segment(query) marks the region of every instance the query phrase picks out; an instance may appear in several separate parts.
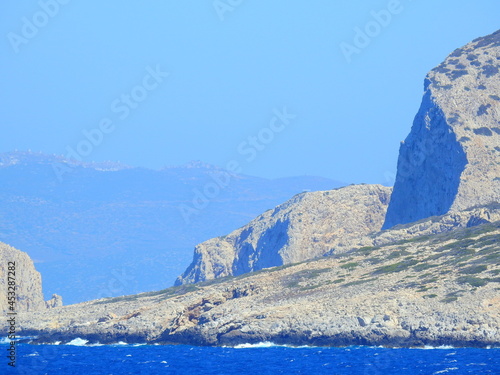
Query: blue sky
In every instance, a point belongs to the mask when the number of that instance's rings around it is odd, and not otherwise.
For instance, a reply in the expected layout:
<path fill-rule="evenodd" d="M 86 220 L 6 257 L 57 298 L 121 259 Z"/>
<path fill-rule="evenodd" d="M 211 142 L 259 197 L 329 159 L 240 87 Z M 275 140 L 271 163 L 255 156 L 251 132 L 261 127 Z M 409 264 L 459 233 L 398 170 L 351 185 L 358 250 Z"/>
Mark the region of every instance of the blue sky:
<path fill-rule="evenodd" d="M 310 1 L 260 0 L 107 1 L 43 0 L 5 3 L 0 15 L 1 99 L 0 121 L 2 132 L 0 151 L 28 150 L 67 155 L 70 149 L 85 161 L 120 161 L 135 166 L 155 168 L 198 160 L 221 166 L 232 160 L 238 160 L 242 173 L 271 178 L 306 174 L 324 176 L 347 182 L 390 183 L 395 171 L 399 144 L 407 135 L 420 103 L 425 74 L 455 49 L 475 38 L 499 29 L 500 2 L 493 0 L 466 1 L 394 0 L 377 1 L 315 0 Z M 371 35 L 360 37 L 358 30 Z"/>

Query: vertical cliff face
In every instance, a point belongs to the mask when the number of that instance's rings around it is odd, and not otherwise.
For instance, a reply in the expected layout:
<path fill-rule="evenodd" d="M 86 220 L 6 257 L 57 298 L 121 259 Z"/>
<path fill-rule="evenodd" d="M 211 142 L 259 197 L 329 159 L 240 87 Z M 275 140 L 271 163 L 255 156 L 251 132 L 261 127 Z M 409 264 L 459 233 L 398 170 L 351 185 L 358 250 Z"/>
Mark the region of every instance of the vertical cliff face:
<path fill-rule="evenodd" d="M 355 185 L 335 190 L 305 193 L 297 195 L 287 202 L 259 216 L 248 224 L 226 236 L 212 239 L 196 246 L 193 261 L 187 269 L 176 281 L 176 285 L 198 282 L 231 275 L 237 275 L 270 267 L 299 262 L 321 256 L 333 250 L 338 251 L 358 245 L 359 237 L 381 229 L 392 189 L 378 185 Z"/>
<path fill-rule="evenodd" d="M 32 311 L 45 309 L 46 305 L 43 298 L 40 272 L 35 269 L 33 262 L 27 254 L 5 244 L 0 242 L 0 286 L 1 290 L 0 297 L 0 311 L 5 312 L 9 307 L 7 298 L 9 269 L 9 262 L 15 262 L 15 270 L 15 274 L 10 276 L 15 278 L 16 286 L 16 299 L 15 308 L 17 312 L 22 311 Z"/>
<path fill-rule="evenodd" d="M 450 54 L 444 62 L 430 72 L 426 78 L 424 97 L 410 133 L 400 148 L 396 181 L 384 225 L 384 229 L 436 215 L 500 201 L 500 30 L 488 36 L 479 38 Z"/>

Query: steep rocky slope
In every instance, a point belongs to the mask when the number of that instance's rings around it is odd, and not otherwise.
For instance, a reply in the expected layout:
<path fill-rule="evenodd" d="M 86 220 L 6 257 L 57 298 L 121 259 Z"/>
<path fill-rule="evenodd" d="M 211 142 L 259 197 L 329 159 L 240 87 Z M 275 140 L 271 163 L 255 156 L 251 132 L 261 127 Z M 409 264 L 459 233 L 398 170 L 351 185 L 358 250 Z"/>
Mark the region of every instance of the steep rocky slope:
<path fill-rule="evenodd" d="M 0 288 L 2 292 L 0 294 L 0 311 L 4 312 L 8 310 L 7 295 L 9 281 L 8 276 L 14 277 L 16 284 L 16 290 L 15 311 L 31 311 L 45 309 L 46 307 L 43 297 L 41 279 L 40 273 L 35 268 L 33 262 L 27 254 L 5 244 L 0 242 Z M 15 270 L 10 270 L 16 274 L 8 274 L 9 270 L 9 262 L 15 262 Z"/>
<path fill-rule="evenodd" d="M 196 282 L 228 275 L 235 275 L 264 268 L 313 258 L 328 253 L 341 252 L 360 245 L 369 246 L 388 243 L 421 235 L 439 233 L 498 219 L 498 204 L 500 198 L 500 32 L 478 39 L 455 51 L 441 64 L 426 76 L 424 98 L 409 135 L 401 145 L 396 183 L 381 227 L 380 217 L 385 211 L 384 197 L 390 195 L 386 189 L 374 202 L 372 192 L 381 187 L 373 186 L 351 187 L 330 192 L 329 199 L 321 192 L 303 195 L 265 213 L 242 228 L 227 236 L 212 239 L 196 246 L 193 262 L 177 280 L 176 285 Z M 372 233 L 382 229 L 388 229 L 403 224 L 408 225 L 390 232 Z"/>
<path fill-rule="evenodd" d="M 384 225 L 386 229 L 398 224 L 404 224 L 435 215 L 442 215 L 450 211 L 455 212 L 478 205 L 485 205 L 500 200 L 500 30 L 496 33 L 477 39 L 450 54 L 445 61 L 430 72 L 425 79 L 425 92 L 421 106 L 409 135 L 400 148 L 396 181 Z"/>
<path fill-rule="evenodd" d="M 193 262 L 177 280 L 176 285 L 197 282 L 230 275 L 238 275 L 264 268 L 302 261 L 323 255 L 333 248 L 350 248 L 356 244 L 356 239 L 371 232 L 378 231 L 382 225 L 390 195 L 391 189 L 378 185 L 352 185 L 338 190 L 303 193 L 259 216 L 248 224 L 226 236 L 215 238 L 202 243 L 196 247 Z"/>
<path fill-rule="evenodd" d="M 36 342 L 67 342 L 78 337 L 94 342 L 109 343 L 121 341 L 171 344 L 228 345 L 266 341 L 296 345 L 351 345 L 355 344 L 399 346 L 448 345 L 481 347 L 500 344 L 500 242 L 500 222 L 459 229 L 453 232 L 421 237 L 387 246 L 361 248 L 312 261 L 269 269 L 236 277 L 230 277 L 192 285 L 184 285 L 157 292 L 101 300 L 25 314 L 20 317 L 22 335 L 38 335 Z"/>

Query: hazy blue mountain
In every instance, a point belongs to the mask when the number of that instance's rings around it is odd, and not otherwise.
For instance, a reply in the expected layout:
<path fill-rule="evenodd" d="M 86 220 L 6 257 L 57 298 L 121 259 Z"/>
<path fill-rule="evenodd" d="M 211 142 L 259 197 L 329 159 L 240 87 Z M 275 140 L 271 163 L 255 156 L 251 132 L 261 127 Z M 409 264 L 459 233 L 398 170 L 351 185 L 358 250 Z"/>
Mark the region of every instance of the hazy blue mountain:
<path fill-rule="evenodd" d="M 308 176 L 277 179 L 273 180 L 229 173 L 219 168 L 197 162 L 190 165 L 153 170 L 130 167 L 115 163 L 82 163 L 70 162 L 60 157 L 24 152 L 0 154 L 0 240 L 26 252 L 34 259 L 37 268 L 43 275 L 43 289 L 48 299 L 53 293 L 62 295 L 66 304 L 108 296 L 115 296 L 159 289 L 171 286 L 176 278 L 192 260 L 193 249 L 196 244 L 231 231 L 245 224 L 260 213 L 281 203 L 304 190 L 327 190 L 344 185 L 330 179 Z M 214 197 L 206 201 L 207 194 Z"/>

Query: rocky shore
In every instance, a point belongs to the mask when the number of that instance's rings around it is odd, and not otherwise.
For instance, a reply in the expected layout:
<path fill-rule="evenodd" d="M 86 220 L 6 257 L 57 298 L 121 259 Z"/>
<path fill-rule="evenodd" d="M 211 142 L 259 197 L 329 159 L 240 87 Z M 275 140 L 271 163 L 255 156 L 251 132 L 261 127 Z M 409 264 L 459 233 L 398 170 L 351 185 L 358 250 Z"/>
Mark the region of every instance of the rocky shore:
<path fill-rule="evenodd" d="M 204 345 L 232 345 L 270 341 L 278 344 L 301 345 L 375 345 L 412 347 L 449 345 L 483 347 L 500 345 L 500 268 L 499 255 L 500 221 L 431 236 L 424 236 L 381 247 L 367 247 L 302 263 L 268 269 L 235 277 L 229 277 L 192 285 L 183 285 L 161 291 L 94 301 L 42 311 L 25 313 L 18 317 L 22 336 L 36 336 L 36 343 L 68 342 L 79 337 L 93 343 L 113 343 L 117 342 Z"/>

